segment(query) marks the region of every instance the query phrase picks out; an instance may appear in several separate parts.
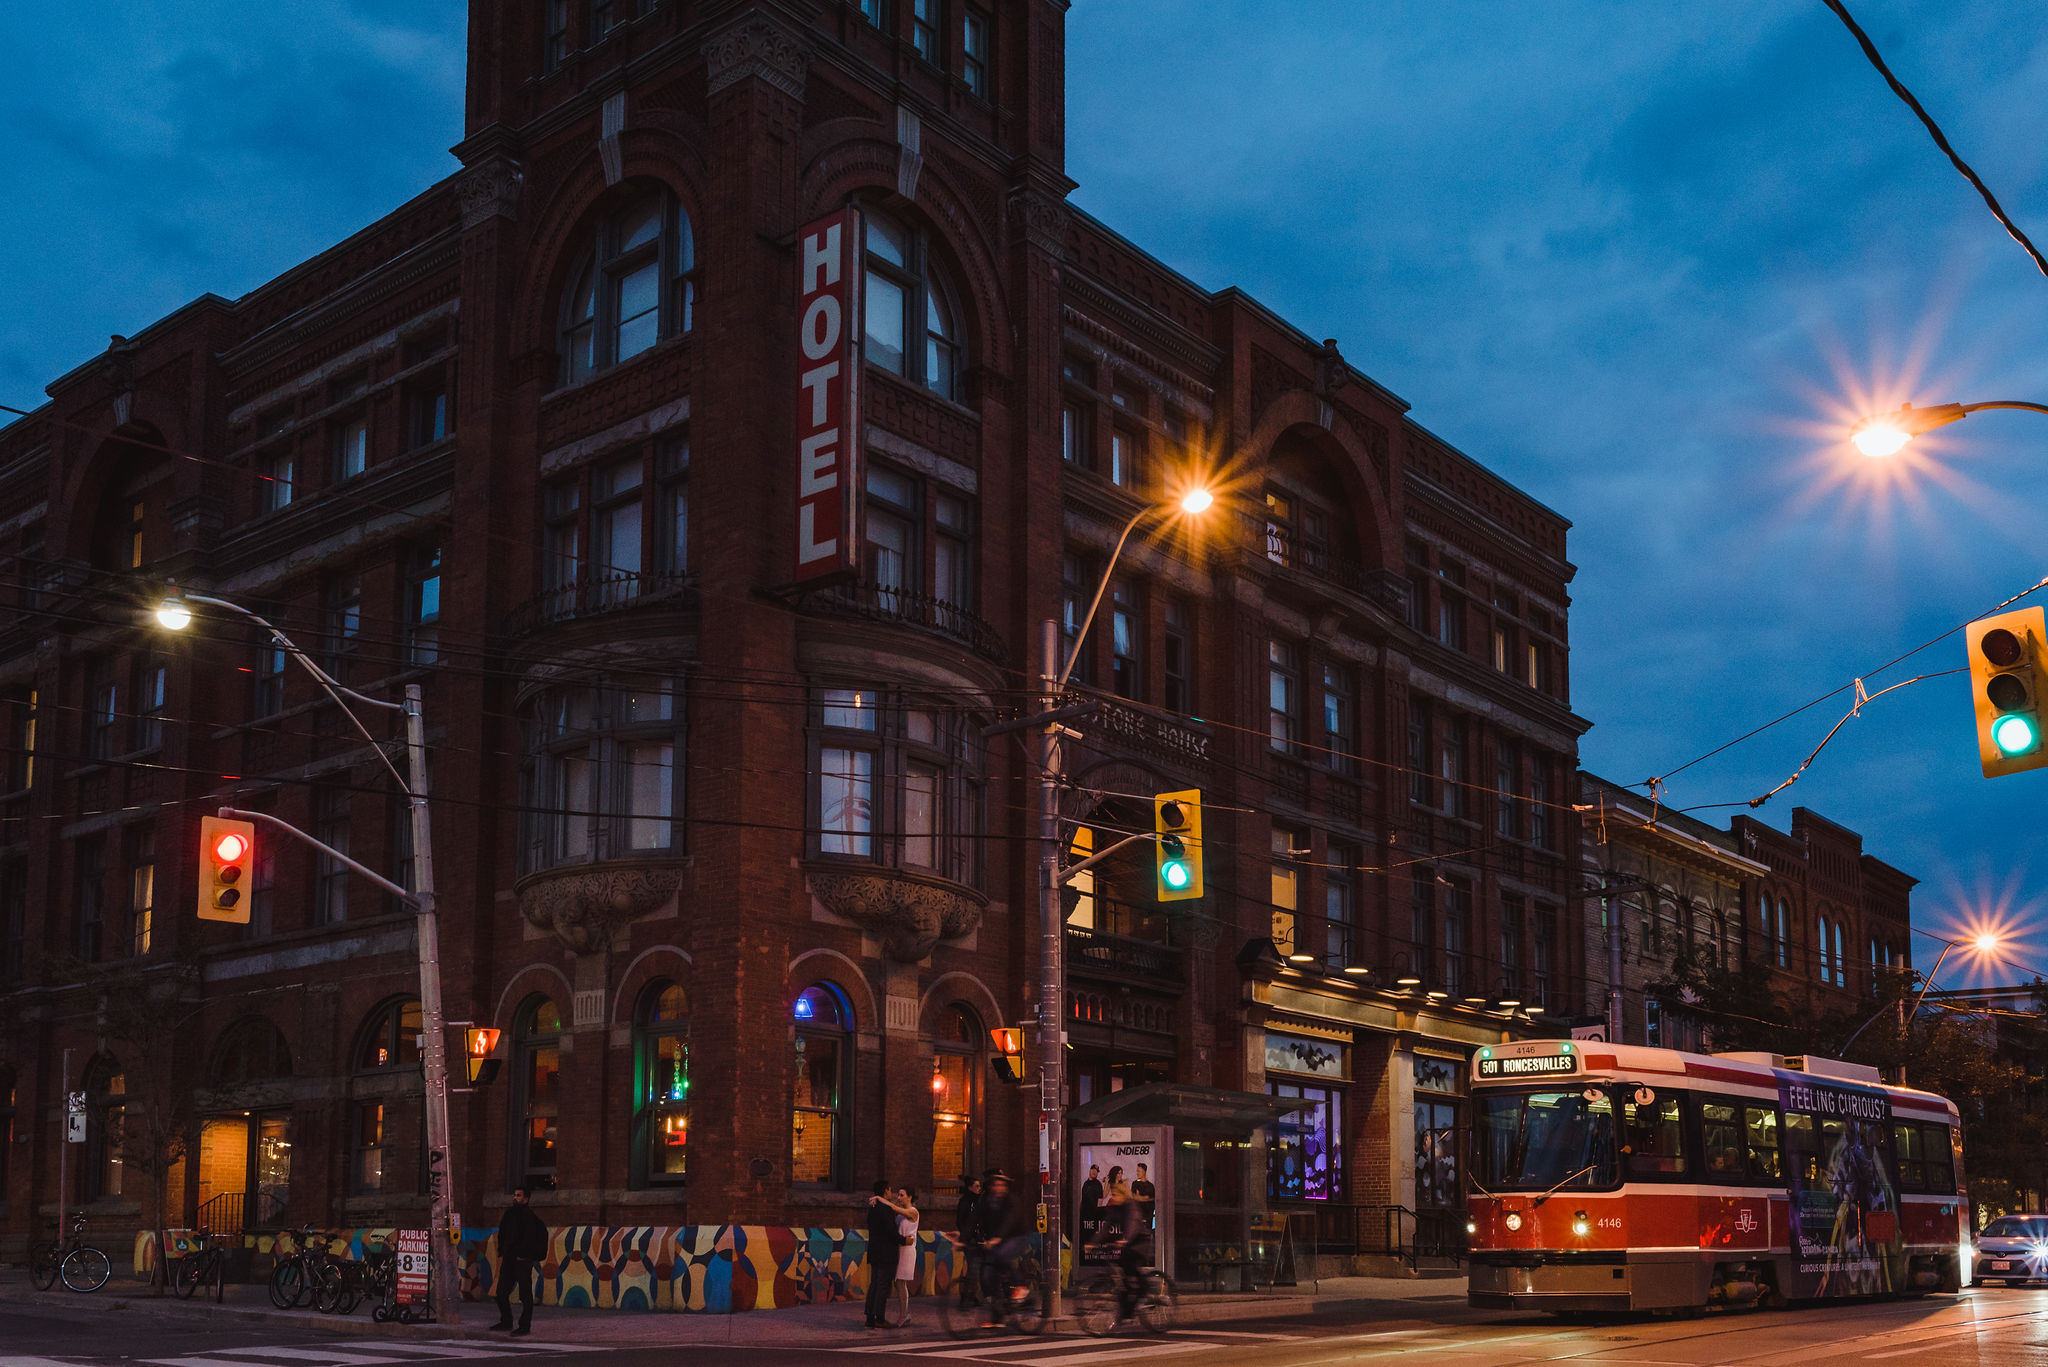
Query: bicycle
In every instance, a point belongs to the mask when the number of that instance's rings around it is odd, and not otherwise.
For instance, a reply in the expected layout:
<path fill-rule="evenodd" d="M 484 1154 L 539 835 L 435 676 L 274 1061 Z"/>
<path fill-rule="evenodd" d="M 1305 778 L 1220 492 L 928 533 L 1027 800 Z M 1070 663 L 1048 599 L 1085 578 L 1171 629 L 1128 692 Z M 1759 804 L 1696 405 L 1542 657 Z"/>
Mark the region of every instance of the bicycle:
<path fill-rule="evenodd" d="M 292 1252 L 277 1259 L 269 1283 L 269 1294 L 274 1306 L 282 1310 L 293 1309 L 310 1302 L 317 1287 L 319 1270 L 327 1261 L 326 1246 L 330 1237 L 307 1224 L 294 1231 L 294 1246 Z"/>
<path fill-rule="evenodd" d="M 80 1293 L 98 1291 L 111 1276 L 111 1260 L 105 1252 L 83 1242 L 87 1224 L 85 1215 L 81 1211 L 73 1219 L 71 1244 L 61 1249 L 54 1240 L 40 1243 L 29 1251 L 31 1277 L 38 1289 L 48 1291 L 61 1276 L 67 1289 Z"/>
<path fill-rule="evenodd" d="M 395 1298 L 396 1259 L 391 1250 L 383 1247 L 365 1246 L 362 1261 L 330 1259 L 321 1268 L 314 1296 L 314 1307 L 323 1313 L 350 1315 L 362 1299 L 372 1296 L 381 1302 Z"/>
<path fill-rule="evenodd" d="M 1022 1334 L 1035 1335 L 1043 1331 L 1046 1321 L 1046 1291 L 1043 1273 L 1036 1255 L 1027 1254 L 1015 1260 L 1010 1276 L 999 1285 L 993 1297 L 976 1301 L 977 1290 L 968 1280 L 968 1274 L 962 1273 L 947 1294 L 938 1297 L 938 1315 L 944 1331 L 952 1338 L 976 1338 L 986 1328 L 1010 1328 Z"/>
<path fill-rule="evenodd" d="M 170 1264 L 171 1290 L 180 1298 L 191 1299 L 200 1286 L 212 1283 L 217 1304 L 224 1301 L 226 1247 L 210 1232 L 202 1229 L 191 1232 L 192 1250 L 176 1259 Z"/>
<path fill-rule="evenodd" d="M 1101 1336 L 1111 1332 L 1125 1321 L 1123 1309 L 1129 1288 L 1124 1274 L 1119 1268 L 1100 1271 L 1076 1296 L 1075 1318 L 1084 1332 L 1092 1336 Z M 1171 1329 L 1177 1320 L 1177 1292 L 1171 1280 L 1154 1266 L 1137 1269 L 1133 1316 L 1147 1332 L 1158 1334 Z"/>

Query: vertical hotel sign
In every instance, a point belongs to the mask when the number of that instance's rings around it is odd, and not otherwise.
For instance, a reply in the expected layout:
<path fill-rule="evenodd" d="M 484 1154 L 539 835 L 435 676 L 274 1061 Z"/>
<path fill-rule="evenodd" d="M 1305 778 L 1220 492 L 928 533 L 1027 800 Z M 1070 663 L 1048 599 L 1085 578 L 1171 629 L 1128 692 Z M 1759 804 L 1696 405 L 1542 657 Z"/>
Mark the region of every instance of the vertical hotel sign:
<path fill-rule="evenodd" d="M 804 227 L 799 238 L 799 316 L 801 360 L 797 401 L 797 535 L 795 581 L 803 585 L 856 574 L 861 537 L 860 514 L 861 243 L 859 210 L 850 206 Z"/>

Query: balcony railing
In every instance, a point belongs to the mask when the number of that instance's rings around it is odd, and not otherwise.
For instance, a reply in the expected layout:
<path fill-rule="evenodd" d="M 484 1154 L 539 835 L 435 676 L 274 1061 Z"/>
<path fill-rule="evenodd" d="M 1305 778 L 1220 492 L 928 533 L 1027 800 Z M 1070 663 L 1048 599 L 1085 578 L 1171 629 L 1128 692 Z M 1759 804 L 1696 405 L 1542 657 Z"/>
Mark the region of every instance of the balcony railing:
<path fill-rule="evenodd" d="M 1008 664 L 1007 646 L 993 627 L 960 604 L 926 594 L 864 580 L 800 592 L 794 601 L 798 611 L 812 615 L 847 617 L 912 626 L 953 641 L 998 664 Z"/>
<path fill-rule="evenodd" d="M 1265 522 L 1260 527 L 1257 544 L 1270 562 L 1308 575 L 1361 596 L 1375 597 L 1378 576 L 1359 563 L 1334 554 L 1324 543 L 1306 538 L 1292 529 Z"/>
<path fill-rule="evenodd" d="M 651 605 L 694 607 L 694 594 L 690 580 L 683 573 L 645 573 L 611 570 L 586 574 L 573 581 L 552 587 L 507 614 L 506 633 L 517 638 L 551 625 Z"/>
<path fill-rule="evenodd" d="M 1069 971 L 1179 987 L 1183 984 L 1182 951 L 1170 945 L 1089 928 L 1069 925 L 1065 931 Z"/>

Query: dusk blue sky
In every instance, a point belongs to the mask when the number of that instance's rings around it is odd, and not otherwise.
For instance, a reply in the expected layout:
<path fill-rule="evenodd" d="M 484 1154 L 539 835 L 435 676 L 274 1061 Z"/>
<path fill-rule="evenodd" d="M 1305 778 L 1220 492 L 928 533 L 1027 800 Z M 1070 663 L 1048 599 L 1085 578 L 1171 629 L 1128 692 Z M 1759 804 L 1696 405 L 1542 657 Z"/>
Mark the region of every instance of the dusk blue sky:
<path fill-rule="evenodd" d="M 1414 405 L 1411 416 L 1574 521 L 1573 705 L 1595 724 L 1582 745 L 1586 767 L 1625 784 L 1662 773 L 1984 611 L 2048 574 L 2048 418 L 1988 413 L 1946 430 L 1912 480 L 1886 484 L 1836 439 L 1842 422 L 1872 402 L 2048 398 L 2048 286 L 1817 0 L 1672 3 L 1077 0 L 1069 16 L 1068 155 L 1077 203 L 1206 288 L 1241 287 Z M 98 2 L 0 11 L 0 40 L 15 57 L 0 105 L 11 176 L 0 206 L 0 402 L 33 408 L 50 380 L 200 293 L 238 295 L 366 224 L 455 168 L 446 149 L 460 137 L 465 7 L 450 0 L 160 0 L 143 5 Z M 1919 877 L 1916 922 L 1937 930 L 1994 907 L 2032 928 L 2048 903 L 2048 770 L 1989 782 L 1978 772 L 1967 682 L 1952 675 L 1877 700 L 1761 818 L 1783 828 L 1801 803 L 1864 834 L 1867 850 Z M 1865 0 L 1851 4 L 1871 36 L 2024 228 L 2048 241 L 2048 12 L 2012 2 Z M 1671 780 L 1675 806 L 1743 802 L 1784 779 L 1846 707 L 1846 694 Z M 1964 663 L 1955 635 L 1869 686 Z M 2015 953 L 2026 970 L 2048 965 L 2048 935 Z"/>

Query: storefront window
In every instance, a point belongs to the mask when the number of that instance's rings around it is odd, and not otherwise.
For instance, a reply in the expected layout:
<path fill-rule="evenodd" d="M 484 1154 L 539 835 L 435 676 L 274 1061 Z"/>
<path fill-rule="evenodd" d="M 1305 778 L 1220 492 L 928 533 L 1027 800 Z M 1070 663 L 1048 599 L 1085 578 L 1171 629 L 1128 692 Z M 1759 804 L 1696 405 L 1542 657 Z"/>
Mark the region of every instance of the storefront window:
<path fill-rule="evenodd" d="M 1267 1131 L 1268 1195 L 1270 1199 L 1324 1201 L 1337 1199 L 1343 1192 L 1342 1090 L 1284 1082 L 1270 1082 L 1267 1089 L 1270 1096 L 1302 1100 L 1301 1108 L 1278 1119 Z"/>
<path fill-rule="evenodd" d="M 976 1017 L 963 1006 L 953 1005 L 941 1012 L 934 1044 L 934 1063 L 931 1083 L 933 1124 L 932 1181 L 936 1190 L 956 1189 L 960 1178 L 978 1170 L 980 1145 L 977 1118 L 980 1107 L 980 1085 L 984 1073 L 982 1041 L 986 1038 Z"/>
<path fill-rule="evenodd" d="M 1414 1105 L 1414 1156 L 1417 1209 L 1449 1210 L 1461 1206 L 1463 1198 L 1459 1155 L 1460 1105 L 1453 1101 L 1427 1100 L 1418 1096 Z"/>
<path fill-rule="evenodd" d="M 558 1007 L 547 997 L 535 997 L 522 1008 L 518 1033 L 518 1067 L 515 1078 L 516 1155 L 513 1180 L 531 1189 L 553 1189 L 558 1165 L 559 1078 L 561 1022 Z"/>
<path fill-rule="evenodd" d="M 842 1155 L 845 1142 L 842 1110 L 850 1052 L 852 1016 L 841 995 L 829 985 L 817 984 L 805 989 L 794 1002 L 796 1077 L 792 1103 L 792 1181 L 828 1185 L 844 1185 L 845 1165 Z"/>
<path fill-rule="evenodd" d="M 680 1185 L 687 1177 L 689 1126 L 689 1016 L 687 996 L 682 986 L 662 981 L 650 986 L 643 995 L 637 1027 L 638 1042 L 639 1114 L 635 1117 L 640 1136 L 642 1177 L 648 1185 Z"/>

